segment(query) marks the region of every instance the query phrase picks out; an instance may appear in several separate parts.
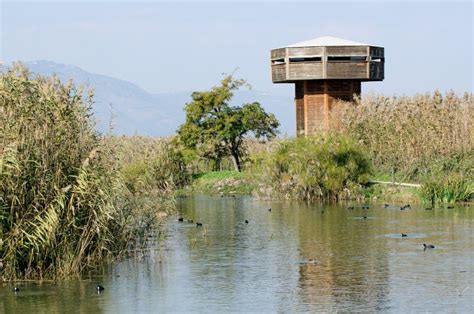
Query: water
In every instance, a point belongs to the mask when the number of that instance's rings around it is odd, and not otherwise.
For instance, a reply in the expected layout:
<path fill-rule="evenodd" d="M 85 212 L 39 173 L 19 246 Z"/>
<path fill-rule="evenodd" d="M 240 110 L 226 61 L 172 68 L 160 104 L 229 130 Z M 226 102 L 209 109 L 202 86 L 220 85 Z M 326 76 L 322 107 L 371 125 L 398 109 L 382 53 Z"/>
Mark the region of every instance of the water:
<path fill-rule="evenodd" d="M 15 294 L 7 284 L 0 288 L 0 312 L 37 313 L 78 312 L 89 313 L 168 312 L 282 312 L 349 311 L 430 312 L 437 311 L 474 312 L 474 208 L 458 206 L 454 209 L 439 209 L 432 211 L 416 209 L 401 211 L 396 207 L 384 208 L 373 204 L 369 210 L 358 208 L 348 211 L 347 206 L 263 201 L 248 197 L 236 198 L 202 197 L 180 199 L 178 205 L 185 222 L 180 223 L 174 217 L 165 225 L 166 237 L 157 245 L 152 245 L 140 258 L 131 258 L 86 275 L 81 280 L 75 279 L 59 283 L 19 283 L 20 292 Z M 95 287 L 98 282 L 106 288 L 103 293 L 97 294 Z M 424 251 L 422 243 L 434 244 L 437 248 Z M 188 223 L 186 219 L 202 222 L 203 227 Z M 308 263 L 308 259 L 316 259 L 316 264 Z M 408 237 L 401 237 L 402 231 Z"/>

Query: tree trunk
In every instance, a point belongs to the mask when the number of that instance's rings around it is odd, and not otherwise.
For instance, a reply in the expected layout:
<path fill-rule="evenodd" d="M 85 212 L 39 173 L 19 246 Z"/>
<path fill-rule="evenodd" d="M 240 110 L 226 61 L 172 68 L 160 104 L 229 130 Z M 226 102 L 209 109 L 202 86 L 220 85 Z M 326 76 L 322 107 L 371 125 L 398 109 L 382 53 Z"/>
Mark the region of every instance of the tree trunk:
<path fill-rule="evenodd" d="M 241 167 L 239 158 L 238 153 L 232 152 L 231 155 L 232 155 L 232 159 L 235 171 L 240 172 L 241 172 Z"/>

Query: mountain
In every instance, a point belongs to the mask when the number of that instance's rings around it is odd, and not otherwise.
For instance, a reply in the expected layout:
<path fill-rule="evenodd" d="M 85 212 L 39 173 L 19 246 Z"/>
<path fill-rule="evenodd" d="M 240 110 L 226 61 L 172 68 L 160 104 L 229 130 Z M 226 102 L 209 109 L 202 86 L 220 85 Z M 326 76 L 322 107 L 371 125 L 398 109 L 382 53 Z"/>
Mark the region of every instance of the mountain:
<path fill-rule="evenodd" d="M 179 125 L 184 122 L 185 116 L 183 109 L 185 103 L 190 101 L 191 91 L 153 94 L 128 81 L 88 72 L 78 67 L 49 61 L 33 61 L 24 63 L 31 72 L 47 76 L 56 75 L 64 82 L 72 78 L 76 85 L 81 84 L 94 89 L 94 103 L 93 110 L 98 130 L 102 132 L 107 132 L 111 121 L 113 126 L 113 134 L 128 135 L 136 134 L 154 136 L 165 136 L 174 134 Z M 294 135 L 294 119 L 288 118 L 289 114 L 294 115 L 293 102 L 292 98 L 279 95 L 272 95 L 265 93 L 251 90 L 249 91 L 237 91 L 232 102 L 235 106 L 246 102 L 259 101 L 268 112 L 274 113 L 283 125 L 280 129 L 281 134 Z"/>

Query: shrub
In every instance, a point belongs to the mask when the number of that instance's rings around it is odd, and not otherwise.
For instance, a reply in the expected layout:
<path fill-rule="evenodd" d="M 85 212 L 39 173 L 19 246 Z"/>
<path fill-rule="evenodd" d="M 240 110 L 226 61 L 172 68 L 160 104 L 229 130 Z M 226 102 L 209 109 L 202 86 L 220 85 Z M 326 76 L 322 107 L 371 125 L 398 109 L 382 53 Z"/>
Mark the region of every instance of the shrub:
<path fill-rule="evenodd" d="M 358 145 L 348 138 L 343 136 L 338 136 L 318 135 L 320 136 L 281 141 L 274 152 L 264 153 L 264 163 L 262 169 L 262 178 L 273 191 L 287 198 L 306 199 L 331 199 L 336 200 L 355 196 L 350 193 L 356 191 L 355 187 L 368 182 L 370 171 L 370 162 Z"/>

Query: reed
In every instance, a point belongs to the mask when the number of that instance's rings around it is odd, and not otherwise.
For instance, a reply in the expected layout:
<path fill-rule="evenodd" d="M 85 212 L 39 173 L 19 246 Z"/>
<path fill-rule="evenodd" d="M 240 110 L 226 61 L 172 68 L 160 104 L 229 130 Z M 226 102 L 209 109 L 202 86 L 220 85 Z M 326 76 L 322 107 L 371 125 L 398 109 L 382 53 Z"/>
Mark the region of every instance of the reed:
<path fill-rule="evenodd" d="M 77 273 L 94 264 L 107 258 L 116 256 L 137 242 L 137 236 L 143 235 L 146 228 L 150 226 L 156 212 L 139 212 L 123 177 L 114 146 L 109 141 L 105 141 L 95 130 L 90 109 L 93 103 L 93 92 L 86 93 L 69 82 L 63 85 L 57 78 L 33 77 L 21 65 L 15 65 L 11 70 L 0 75 L 0 255 L 4 266 L 1 272 L 2 279 L 7 280 L 18 278 L 59 277 Z M 158 169 L 168 155 L 162 155 L 152 169 Z M 157 179 L 156 189 L 166 189 L 170 187 Z"/>
<path fill-rule="evenodd" d="M 420 180 L 429 175 L 433 172 L 433 167 L 439 160 L 452 158 L 463 164 L 471 164 L 474 154 L 474 96 L 466 93 L 461 98 L 452 92 L 448 92 L 443 95 L 436 90 L 433 94 L 418 95 L 411 97 L 401 97 L 367 96 L 362 100 L 358 99 L 355 104 L 340 102 L 334 106 L 332 132 L 338 132 L 349 135 L 362 144 L 377 169 L 390 173 L 394 172 L 401 180 Z"/>

